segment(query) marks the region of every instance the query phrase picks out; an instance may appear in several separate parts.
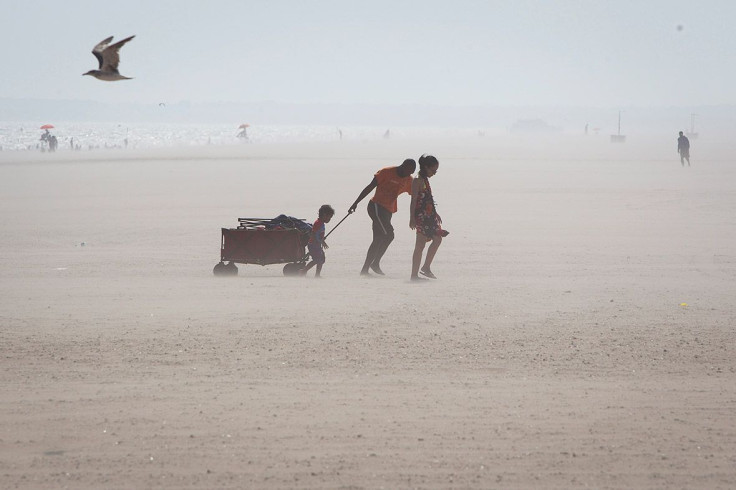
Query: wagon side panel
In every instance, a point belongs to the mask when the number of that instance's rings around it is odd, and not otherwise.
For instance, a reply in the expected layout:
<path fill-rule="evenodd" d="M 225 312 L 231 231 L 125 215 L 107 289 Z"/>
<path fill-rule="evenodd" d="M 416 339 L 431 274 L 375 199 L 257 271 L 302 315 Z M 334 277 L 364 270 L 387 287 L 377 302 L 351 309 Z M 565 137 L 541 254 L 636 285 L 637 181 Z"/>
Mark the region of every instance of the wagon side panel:
<path fill-rule="evenodd" d="M 301 261 L 305 257 L 303 233 L 296 230 L 263 230 L 229 229 L 222 228 L 221 260 L 246 264 L 257 264 L 262 265 L 295 262 Z"/>

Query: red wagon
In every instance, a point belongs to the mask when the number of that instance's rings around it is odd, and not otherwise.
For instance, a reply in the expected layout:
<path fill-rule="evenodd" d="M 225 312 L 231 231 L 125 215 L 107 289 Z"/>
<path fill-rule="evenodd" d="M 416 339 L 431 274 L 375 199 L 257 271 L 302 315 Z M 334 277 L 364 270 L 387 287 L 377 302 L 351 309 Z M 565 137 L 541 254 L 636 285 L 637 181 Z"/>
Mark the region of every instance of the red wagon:
<path fill-rule="evenodd" d="M 305 251 L 310 237 L 311 225 L 305 221 L 283 215 L 273 219 L 247 218 L 240 218 L 238 228 L 222 228 L 221 249 L 221 260 L 213 269 L 214 275 L 237 275 L 238 270 L 235 264 L 256 264 L 260 265 L 277 264 L 286 264 L 283 269 L 284 275 L 294 275 L 304 268 L 309 256 Z"/>

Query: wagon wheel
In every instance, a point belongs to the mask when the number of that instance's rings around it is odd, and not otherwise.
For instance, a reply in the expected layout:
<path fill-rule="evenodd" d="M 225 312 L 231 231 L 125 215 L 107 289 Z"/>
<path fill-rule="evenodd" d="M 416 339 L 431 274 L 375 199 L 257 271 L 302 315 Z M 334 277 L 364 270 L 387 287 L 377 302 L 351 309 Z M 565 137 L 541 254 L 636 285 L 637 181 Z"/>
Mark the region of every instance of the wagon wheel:
<path fill-rule="evenodd" d="M 287 263 L 283 269 L 283 274 L 286 276 L 294 276 L 299 274 L 305 265 L 301 263 Z"/>
<path fill-rule="evenodd" d="M 237 276 L 238 272 L 237 266 L 233 262 L 229 262 L 228 265 L 221 261 L 213 268 L 213 274 L 217 276 Z"/>

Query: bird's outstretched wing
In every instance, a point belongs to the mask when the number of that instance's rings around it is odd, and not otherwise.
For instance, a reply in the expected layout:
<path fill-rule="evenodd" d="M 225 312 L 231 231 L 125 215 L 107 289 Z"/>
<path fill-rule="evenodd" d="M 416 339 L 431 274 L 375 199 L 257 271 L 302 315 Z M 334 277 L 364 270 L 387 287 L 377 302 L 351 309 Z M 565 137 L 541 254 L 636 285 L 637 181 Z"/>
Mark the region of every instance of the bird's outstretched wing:
<path fill-rule="evenodd" d="M 93 53 L 97 58 L 100 63 L 100 71 L 117 73 L 120 60 L 119 55 L 119 51 L 122 46 L 134 38 L 136 36 L 131 36 L 108 46 L 108 44 L 112 41 L 113 37 L 112 36 L 102 41 L 93 49 Z"/>
<path fill-rule="evenodd" d="M 98 60 L 99 64 L 99 69 L 102 69 L 104 63 L 103 54 L 102 54 L 104 50 L 112 40 L 114 36 L 111 36 L 100 42 L 93 48 L 92 53 Z"/>

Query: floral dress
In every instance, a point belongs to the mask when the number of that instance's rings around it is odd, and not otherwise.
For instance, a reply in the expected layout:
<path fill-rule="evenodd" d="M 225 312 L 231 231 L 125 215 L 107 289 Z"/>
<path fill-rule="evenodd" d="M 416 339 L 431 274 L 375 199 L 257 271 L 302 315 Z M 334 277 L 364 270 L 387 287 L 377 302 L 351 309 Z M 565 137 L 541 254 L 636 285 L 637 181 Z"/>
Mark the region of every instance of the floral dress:
<path fill-rule="evenodd" d="M 437 236 L 447 236 L 449 232 L 442 229 L 441 225 L 442 221 L 436 210 L 428 177 L 418 177 L 423 180 L 424 188 L 418 192 L 416 206 L 414 212 L 416 230 L 430 240 Z"/>

